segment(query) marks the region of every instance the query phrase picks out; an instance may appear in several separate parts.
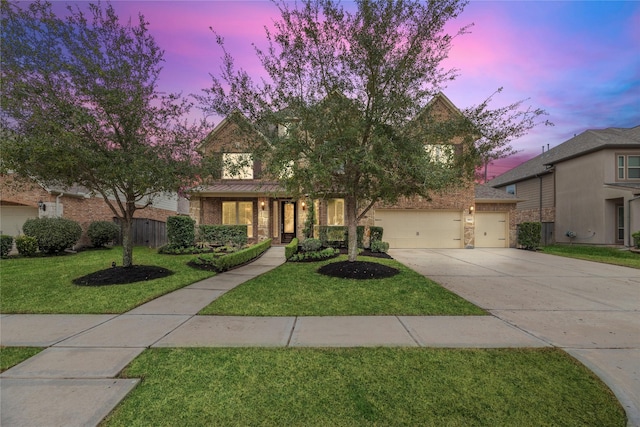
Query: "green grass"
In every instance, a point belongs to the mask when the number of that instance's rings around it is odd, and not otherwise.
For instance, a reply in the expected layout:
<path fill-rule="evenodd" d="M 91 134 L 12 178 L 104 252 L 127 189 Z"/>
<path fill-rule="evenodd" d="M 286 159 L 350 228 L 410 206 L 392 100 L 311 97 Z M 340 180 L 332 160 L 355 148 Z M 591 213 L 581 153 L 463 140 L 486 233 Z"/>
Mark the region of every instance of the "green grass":
<path fill-rule="evenodd" d="M 121 375 L 127 378 L 142 378 L 142 382 L 104 421 L 105 426 L 355 426 L 586 426 L 625 426 L 625 412 L 607 387 L 594 375 L 564 352 L 556 349 L 526 349 L 472 350 L 406 348 L 276 349 L 225 348 L 221 349 L 151 349 L 141 354 Z"/>
<path fill-rule="evenodd" d="M 113 260 L 121 265 L 122 247 L 112 249 L 83 251 L 73 255 L 29 258 L 9 258 L 0 261 L 0 292 L 2 296 L 0 304 L 0 313 L 18 313 L 85 314 L 122 313 L 164 294 L 208 277 L 214 273 L 194 269 L 186 265 L 193 255 L 175 256 L 158 254 L 156 250 L 138 246 L 134 250 L 134 265 L 157 265 L 171 270 L 176 273 L 165 278 L 129 284 L 96 287 L 78 286 L 71 283 L 73 279 L 110 267 Z"/>
<path fill-rule="evenodd" d="M 484 311 L 394 260 L 379 259 L 364 257 L 359 259 L 378 262 L 400 269 L 400 274 L 386 279 L 361 280 L 332 278 L 316 273 L 319 267 L 328 263 L 347 259 L 343 256 L 332 260 L 318 263 L 286 263 L 271 271 L 247 282 L 227 293 L 202 310 L 200 314 L 259 316 L 310 316 L 365 315 L 484 315 Z"/>
<path fill-rule="evenodd" d="M 44 349 L 36 347 L 0 347 L 0 372 L 3 372 L 10 368 L 35 355 Z"/>
<path fill-rule="evenodd" d="M 610 247 L 571 245 L 551 245 L 543 248 L 544 253 L 586 260 L 640 269 L 640 254 L 628 251 Z"/>

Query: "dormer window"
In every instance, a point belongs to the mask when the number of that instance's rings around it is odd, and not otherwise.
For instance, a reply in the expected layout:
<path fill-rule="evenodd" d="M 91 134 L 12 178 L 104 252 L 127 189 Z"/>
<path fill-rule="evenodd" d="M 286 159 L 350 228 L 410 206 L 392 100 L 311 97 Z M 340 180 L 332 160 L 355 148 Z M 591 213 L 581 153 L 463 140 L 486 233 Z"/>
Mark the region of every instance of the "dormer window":
<path fill-rule="evenodd" d="M 254 179 L 253 168 L 253 160 L 251 154 L 247 153 L 223 153 L 223 168 L 222 179 Z"/>

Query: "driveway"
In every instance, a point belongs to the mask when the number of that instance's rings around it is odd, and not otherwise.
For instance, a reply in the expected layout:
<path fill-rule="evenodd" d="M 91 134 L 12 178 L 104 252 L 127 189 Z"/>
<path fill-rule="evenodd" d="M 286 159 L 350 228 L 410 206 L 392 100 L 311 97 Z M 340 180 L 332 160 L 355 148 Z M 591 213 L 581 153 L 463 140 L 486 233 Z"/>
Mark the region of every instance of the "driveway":
<path fill-rule="evenodd" d="M 394 249 L 389 252 L 394 258 L 464 298 L 489 311 L 493 316 L 552 345 L 563 349 L 586 365 L 610 387 L 626 410 L 630 426 L 640 426 L 640 270 L 514 249 Z"/>

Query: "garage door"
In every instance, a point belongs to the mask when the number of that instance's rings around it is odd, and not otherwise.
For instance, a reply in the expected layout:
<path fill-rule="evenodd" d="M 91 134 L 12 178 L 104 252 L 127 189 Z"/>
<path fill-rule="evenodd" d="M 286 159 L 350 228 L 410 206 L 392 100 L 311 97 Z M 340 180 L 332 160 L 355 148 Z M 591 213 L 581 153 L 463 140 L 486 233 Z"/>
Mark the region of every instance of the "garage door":
<path fill-rule="evenodd" d="M 508 231 L 507 212 L 477 212 L 475 216 L 475 247 L 483 247 L 488 248 L 501 247 L 508 247 L 507 231 Z"/>
<path fill-rule="evenodd" d="M 383 227 L 383 240 L 389 242 L 391 248 L 463 248 L 463 239 L 462 211 L 432 211 L 410 210 L 375 210 L 375 225 Z"/>
<path fill-rule="evenodd" d="M 0 206 L 0 229 L 2 234 L 17 236 L 22 234 L 22 226 L 27 219 L 32 218 L 38 218 L 38 210 L 37 208 L 22 206 Z"/>

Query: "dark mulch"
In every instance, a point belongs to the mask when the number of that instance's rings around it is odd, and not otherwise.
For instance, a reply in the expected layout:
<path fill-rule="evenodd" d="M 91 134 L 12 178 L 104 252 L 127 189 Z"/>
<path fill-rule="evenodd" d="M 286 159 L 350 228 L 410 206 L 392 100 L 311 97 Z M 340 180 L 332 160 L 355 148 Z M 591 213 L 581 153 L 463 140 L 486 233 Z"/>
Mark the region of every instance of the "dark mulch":
<path fill-rule="evenodd" d="M 377 252 L 373 252 L 368 249 L 364 249 L 364 250 L 358 253 L 358 256 L 364 256 L 378 258 L 389 259 L 393 259 L 389 254 L 385 253 Z M 340 253 L 345 255 L 349 253 L 347 248 L 340 248 Z"/>
<path fill-rule="evenodd" d="M 130 267 L 115 267 L 95 272 L 90 274 L 73 280 L 74 284 L 82 286 L 100 286 L 126 284 L 156 279 L 166 277 L 173 274 L 173 272 L 165 268 L 154 266 L 135 265 Z"/>
<path fill-rule="evenodd" d="M 330 263 L 318 269 L 319 273 L 329 276 L 334 277 L 350 279 L 379 279 L 391 277 L 399 273 L 399 270 L 388 266 L 373 262 L 363 261 L 357 261 L 353 262 L 345 261 Z"/>

